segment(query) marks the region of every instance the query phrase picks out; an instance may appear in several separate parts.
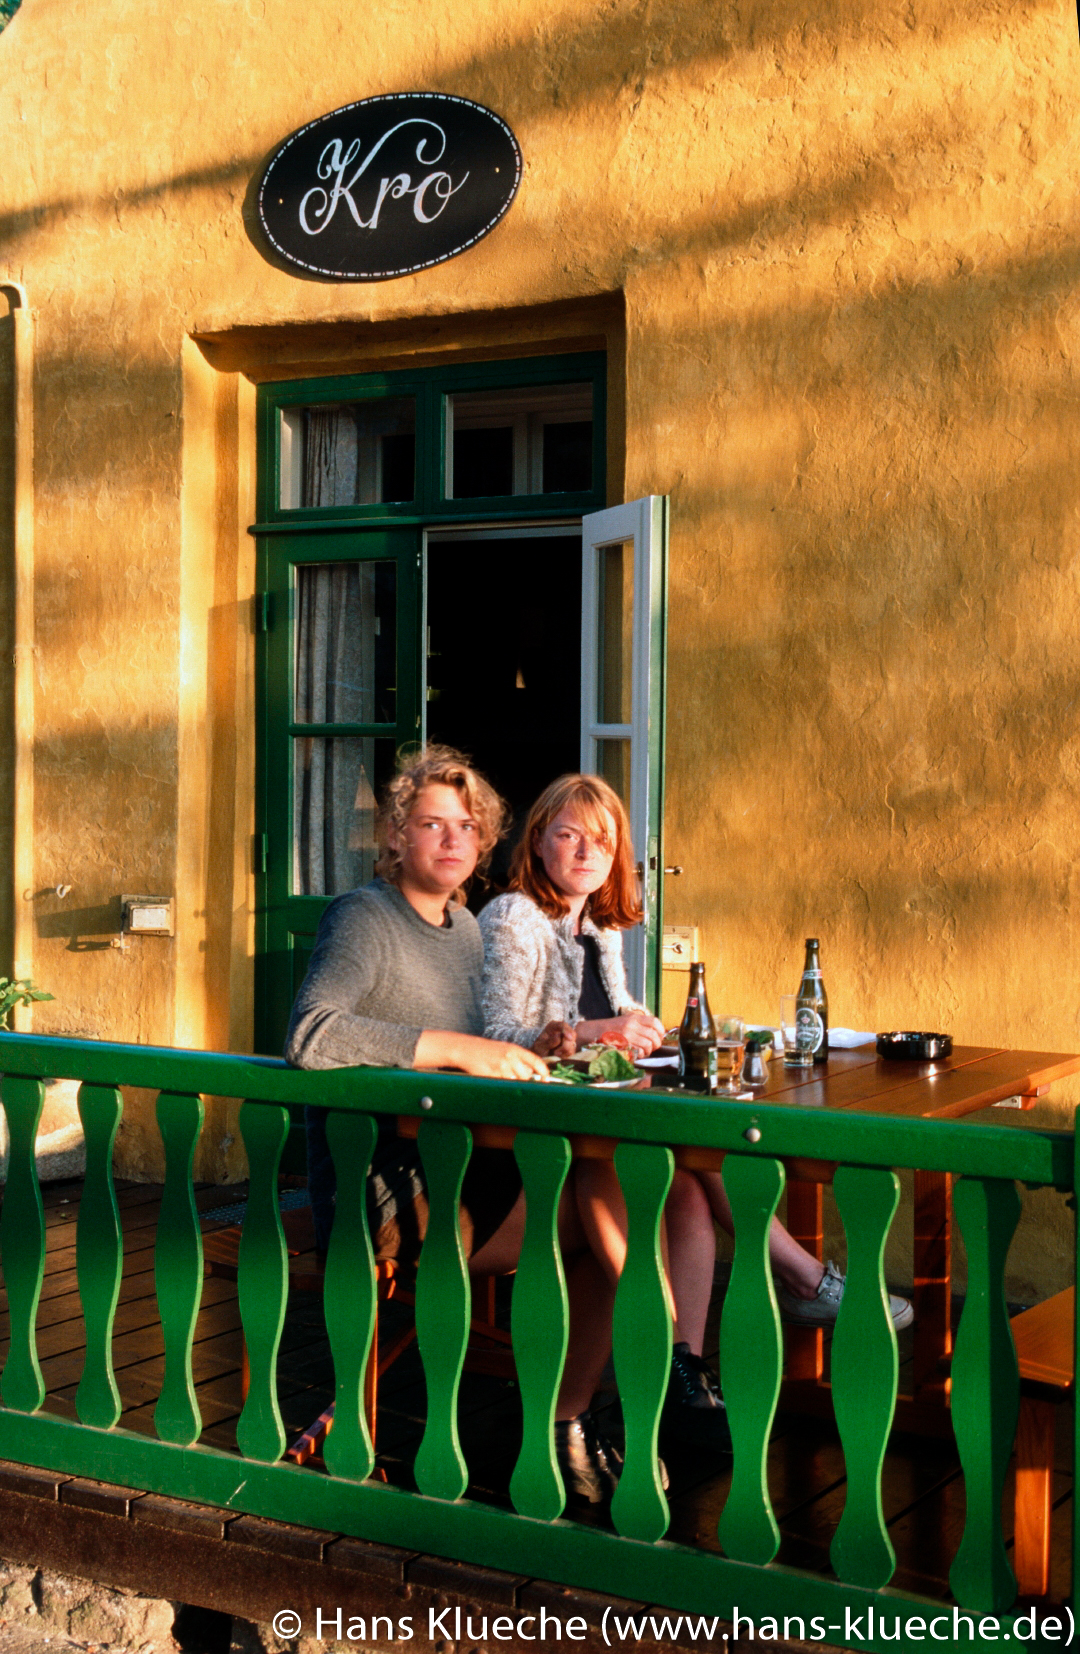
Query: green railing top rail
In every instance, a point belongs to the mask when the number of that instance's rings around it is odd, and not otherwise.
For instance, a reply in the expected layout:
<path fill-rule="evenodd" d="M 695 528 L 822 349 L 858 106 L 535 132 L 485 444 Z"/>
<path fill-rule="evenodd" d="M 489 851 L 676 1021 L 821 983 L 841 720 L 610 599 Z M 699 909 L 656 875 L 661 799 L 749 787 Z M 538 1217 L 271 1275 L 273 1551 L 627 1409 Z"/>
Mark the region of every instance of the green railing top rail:
<path fill-rule="evenodd" d="M 491 1125 L 798 1158 L 831 1159 L 871 1166 L 902 1166 L 974 1176 L 1001 1177 L 1070 1191 L 1074 1183 L 1074 1133 L 964 1120 L 904 1118 L 764 1102 L 734 1102 L 663 1091 L 619 1091 L 507 1082 L 446 1073 L 368 1068 L 298 1071 L 276 1058 L 5 1033 L 0 1033 L 0 1072 L 245 1099 L 292 1106 L 311 1104 L 349 1111 L 387 1113 Z"/>

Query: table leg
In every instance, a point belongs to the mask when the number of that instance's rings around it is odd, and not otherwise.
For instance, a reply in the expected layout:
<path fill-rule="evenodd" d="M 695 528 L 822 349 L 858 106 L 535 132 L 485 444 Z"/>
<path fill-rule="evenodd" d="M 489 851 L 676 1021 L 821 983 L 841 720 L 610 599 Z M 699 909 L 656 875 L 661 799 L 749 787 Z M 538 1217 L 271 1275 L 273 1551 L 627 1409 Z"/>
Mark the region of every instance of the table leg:
<path fill-rule="evenodd" d="M 787 1227 L 793 1238 L 815 1257 L 822 1261 L 823 1233 L 821 1184 L 791 1180 L 787 1184 Z M 788 1327 L 785 1333 L 786 1355 L 786 1373 L 789 1379 L 818 1381 L 823 1374 L 823 1337 L 820 1329 L 805 1327 Z"/>
<path fill-rule="evenodd" d="M 952 1350 L 951 1299 L 951 1266 L 952 1174 L 916 1170 L 914 1185 L 914 1301 L 915 1319 L 913 1393 L 921 1399 L 946 1400 L 952 1382 L 942 1363 Z"/>

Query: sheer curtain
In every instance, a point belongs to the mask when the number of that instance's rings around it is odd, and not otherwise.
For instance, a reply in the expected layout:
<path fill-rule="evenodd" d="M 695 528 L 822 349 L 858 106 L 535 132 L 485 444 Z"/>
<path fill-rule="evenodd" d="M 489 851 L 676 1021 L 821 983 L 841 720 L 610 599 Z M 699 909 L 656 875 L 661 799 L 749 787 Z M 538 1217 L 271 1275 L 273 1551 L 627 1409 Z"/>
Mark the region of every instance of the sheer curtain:
<path fill-rule="evenodd" d="M 375 566 L 367 563 L 298 566 L 297 581 L 294 721 L 299 724 L 369 723 L 375 719 Z M 375 859 L 374 739 L 356 736 L 298 736 L 294 752 L 294 894 L 340 894 L 371 878 Z M 305 450 L 304 503 L 313 506 L 349 503 L 355 496 L 357 473 L 357 432 L 351 409 L 330 408 L 308 411 Z"/>

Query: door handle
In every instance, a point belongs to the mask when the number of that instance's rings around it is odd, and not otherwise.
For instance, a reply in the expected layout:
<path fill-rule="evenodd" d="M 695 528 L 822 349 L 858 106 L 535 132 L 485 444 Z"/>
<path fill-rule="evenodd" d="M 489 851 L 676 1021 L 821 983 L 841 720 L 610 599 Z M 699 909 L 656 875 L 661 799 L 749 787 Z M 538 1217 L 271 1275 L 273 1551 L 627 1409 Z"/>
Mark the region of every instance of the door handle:
<path fill-rule="evenodd" d="M 684 868 L 680 865 L 674 865 L 672 866 L 665 866 L 663 869 L 664 874 L 674 876 L 681 876 Z"/>
<path fill-rule="evenodd" d="M 674 876 L 681 876 L 684 868 L 680 865 L 663 866 L 663 874 Z M 638 862 L 635 869 L 638 878 L 644 877 L 644 863 Z M 650 870 L 657 871 L 657 857 L 650 857 L 649 864 Z"/>

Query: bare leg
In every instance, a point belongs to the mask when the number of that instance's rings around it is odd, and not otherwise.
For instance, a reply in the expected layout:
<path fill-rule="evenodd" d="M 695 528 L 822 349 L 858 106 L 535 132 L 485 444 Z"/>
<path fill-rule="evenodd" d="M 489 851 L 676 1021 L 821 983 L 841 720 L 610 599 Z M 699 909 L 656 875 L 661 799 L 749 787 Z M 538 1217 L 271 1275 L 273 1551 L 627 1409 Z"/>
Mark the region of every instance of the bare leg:
<path fill-rule="evenodd" d="M 695 1174 L 676 1169 L 665 1210 L 668 1240 L 670 1273 L 677 1311 L 674 1338 L 685 1340 L 695 1355 L 702 1355 L 706 1320 L 712 1292 L 716 1257 L 716 1241 L 712 1214 L 707 1196 Z"/>
<path fill-rule="evenodd" d="M 796 1296 L 806 1299 L 814 1299 L 824 1273 L 824 1265 L 803 1248 L 774 1216 L 770 1229 L 769 1242 L 770 1261 L 774 1273 Z M 698 1176 L 716 1220 L 728 1234 L 734 1234 L 734 1225 L 730 1206 L 720 1172 L 699 1172 Z"/>
<path fill-rule="evenodd" d="M 715 1263 L 715 1239 L 709 1203 L 695 1175 L 676 1169 L 665 1209 L 662 1241 L 669 1292 L 673 1302 L 673 1339 L 687 1342 L 694 1354 L 701 1354 Z M 593 1250 L 613 1283 L 617 1281 L 625 1264 L 627 1225 L 625 1204 L 613 1161 L 581 1160 L 575 1168 L 579 1210 Z"/>

